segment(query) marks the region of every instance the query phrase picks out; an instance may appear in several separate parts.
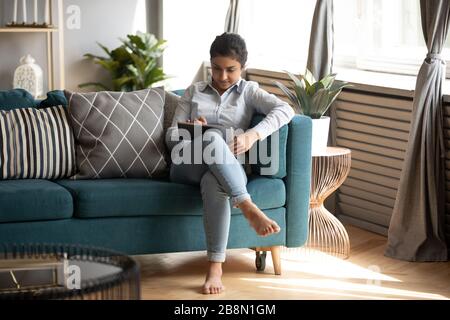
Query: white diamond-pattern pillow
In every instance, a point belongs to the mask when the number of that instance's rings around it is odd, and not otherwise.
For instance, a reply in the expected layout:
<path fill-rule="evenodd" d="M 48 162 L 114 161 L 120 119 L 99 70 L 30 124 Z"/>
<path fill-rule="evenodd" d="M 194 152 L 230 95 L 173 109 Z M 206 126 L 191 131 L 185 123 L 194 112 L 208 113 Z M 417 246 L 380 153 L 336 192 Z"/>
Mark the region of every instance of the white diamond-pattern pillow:
<path fill-rule="evenodd" d="M 70 117 L 72 123 L 76 147 L 76 160 L 77 172 L 73 179 L 128 178 L 152 178 L 165 175 L 167 171 L 167 164 L 164 157 L 164 132 L 163 127 L 165 95 L 164 87 L 128 92 L 116 92 L 108 91 L 81 93 L 65 91 Z"/>

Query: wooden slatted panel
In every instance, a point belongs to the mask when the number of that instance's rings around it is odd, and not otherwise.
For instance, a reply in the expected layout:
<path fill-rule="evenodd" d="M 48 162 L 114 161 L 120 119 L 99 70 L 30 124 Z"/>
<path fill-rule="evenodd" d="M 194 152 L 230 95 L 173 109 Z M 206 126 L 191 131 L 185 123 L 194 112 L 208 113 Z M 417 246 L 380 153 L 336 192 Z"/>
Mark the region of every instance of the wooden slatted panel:
<path fill-rule="evenodd" d="M 331 114 L 335 124 L 334 145 L 352 149 L 352 166 L 348 177 L 337 193 L 337 213 L 341 220 L 378 233 L 387 234 L 407 147 L 412 109 L 412 99 L 399 96 L 391 96 L 361 91 L 355 88 L 343 91 L 334 105 Z"/>
<path fill-rule="evenodd" d="M 446 151 L 445 156 L 445 161 L 446 183 L 446 213 L 445 218 L 446 216 L 445 222 L 446 220 L 445 232 L 447 240 L 447 244 L 450 252 L 450 177 L 450 124 L 449 126 L 450 120 L 450 104 L 449 99 L 444 99 L 443 111 L 444 123 L 444 138 Z"/>
<path fill-rule="evenodd" d="M 341 220 L 378 233 L 386 234 L 394 204 L 407 145 L 412 107 L 412 99 L 404 96 L 388 96 L 373 92 L 367 92 L 354 87 L 349 90 L 345 88 L 333 106 L 331 115 L 334 123 L 334 140 L 332 144 L 352 149 L 352 167 L 348 177 L 337 193 L 336 213 Z M 280 89 L 273 84 L 274 79 L 290 86 L 289 77 L 282 73 L 251 69 L 246 74 L 246 79 L 258 82 L 263 89 L 278 96 L 287 101 Z"/>
<path fill-rule="evenodd" d="M 390 90 L 388 95 L 374 87 L 356 85 L 350 89 L 344 89 L 332 108 L 331 116 L 334 123 L 332 127 L 334 138 L 332 144 L 352 149 L 352 167 L 348 177 L 338 191 L 336 210 L 339 217 L 342 221 L 386 236 L 390 218 L 394 204 L 408 141 L 412 108 L 412 101 L 411 94 L 399 92 L 395 95 L 396 90 Z M 276 95 L 285 101 L 289 102 L 278 87 L 273 84 L 274 80 L 279 81 L 288 86 L 290 85 L 289 77 L 285 73 L 253 69 L 247 69 L 246 79 L 258 82 L 262 88 Z M 444 97 L 444 132 L 446 151 L 446 234 L 450 248 L 450 97 Z"/>

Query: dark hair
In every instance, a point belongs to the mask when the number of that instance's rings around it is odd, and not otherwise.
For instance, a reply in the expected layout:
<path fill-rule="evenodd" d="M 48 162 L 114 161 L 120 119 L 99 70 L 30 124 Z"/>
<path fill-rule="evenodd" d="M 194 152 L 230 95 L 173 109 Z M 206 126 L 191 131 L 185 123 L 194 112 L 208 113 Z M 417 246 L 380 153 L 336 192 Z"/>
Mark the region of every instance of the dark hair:
<path fill-rule="evenodd" d="M 246 63 L 248 54 L 245 41 L 240 35 L 233 33 L 228 33 L 226 32 L 221 35 L 216 37 L 211 46 L 210 51 L 210 59 L 219 56 L 231 57 L 235 59 L 244 67 Z"/>

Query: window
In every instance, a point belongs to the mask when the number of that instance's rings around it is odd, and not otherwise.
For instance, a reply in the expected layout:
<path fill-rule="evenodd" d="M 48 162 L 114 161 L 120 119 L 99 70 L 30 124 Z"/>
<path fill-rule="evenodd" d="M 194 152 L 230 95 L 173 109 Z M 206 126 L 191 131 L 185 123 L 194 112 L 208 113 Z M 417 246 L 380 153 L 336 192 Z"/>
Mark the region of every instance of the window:
<path fill-rule="evenodd" d="M 168 90 L 183 89 L 190 85 L 200 70 L 203 61 L 209 61 L 209 52 L 210 46 L 215 37 L 223 33 L 225 24 L 225 19 L 229 3 L 229 0 L 198 0 L 192 1 L 164 0 L 163 5 L 163 37 L 167 42 L 167 48 L 164 54 L 163 64 L 165 73 L 172 77 L 168 82 Z"/>
<path fill-rule="evenodd" d="M 404 74 L 417 75 L 419 69 L 427 52 L 422 32 L 419 1 L 415 0 L 347 0 L 345 1 L 334 1 L 335 33 L 335 66 L 355 68 L 365 70 Z M 448 39 L 442 53 L 445 60 L 450 61 L 450 39 Z M 447 77 L 450 77 L 450 67 L 447 63 Z"/>
<path fill-rule="evenodd" d="M 335 49 L 334 66 L 356 69 L 392 73 L 416 75 L 426 53 L 421 24 L 419 0 L 334 0 L 334 43 Z M 279 0 L 275 2 L 271 0 L 245 0 L 240 2 L 241 9 L 239 33 L 246 39 L 249 52 L 248 67 L 279 71 L 288 70 L 295 73 L 304 73 L 307 59 L 311 24 L 316 0 Z M 229 0 L 203 0 L 187 1 L 165 0 L 163 14 L 163 38 L 168 41 L 164 57 L 164 71 L 174 77 L 169 81 L 170 89 L 186 88 L 196 77 L 203 61 L 209 61 L 209 47 L 215 36 L 223 32 Z M 448 37 L 443 54 L 447 62 L 447 77 L 450 77 L 450 37 Z"/>
<path fill-rule="evenodd" d="M 240 33 L 246 41 L 249 52 L 248 67 L 277 70 L 288 70 L 294 72 L 303 72 L 305 68 L 309 43 L 309 36 L 312 17 L 316 0 L 279 0 L 275 2 L 268 0 L 245 0 L 240 2 L 241 9 L 240 22 Z M 209 61 L 209 47 L 215 36 L 223 32 L 229 0 L 201 0 L 189 1 L 163 0 L 163 38 L 168 41 L 163 61 L 165 72 L 174 77 L 168 82 L 171 89 L 185 88 L 193 81 L 203 61 Z"/>
<path fill-rule="evenodd" d="M 249 52 L 248 67 L 266 69 L 279 71 L 286 70 L 297 73 L 305 70 L 308 52 L 310 28 L 316 0 L 279 0 L 275 2 L 271 0 L 246 0 L 240 2 L 241 9 L 240 22 L 240 33 L 246 40 Z"/>
<path fill-rule="evenodd" d="M 146 18 L 147 12 L 146 5 L 146 1 L 144 0 L 138 0 L 136 3 L 135 16 L 133 22 L 133 27 L 132 32 L 135 33 L 139 31 L 142 32 L 146 32 L 147 28 Z"/>

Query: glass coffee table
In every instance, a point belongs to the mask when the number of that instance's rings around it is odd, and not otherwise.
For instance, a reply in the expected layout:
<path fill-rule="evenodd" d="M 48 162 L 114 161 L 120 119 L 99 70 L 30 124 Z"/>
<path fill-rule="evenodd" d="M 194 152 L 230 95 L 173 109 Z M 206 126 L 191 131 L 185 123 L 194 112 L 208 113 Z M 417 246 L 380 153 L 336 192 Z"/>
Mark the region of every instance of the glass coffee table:
<path fill-rule="evenodd" d="M 47 244 L 32 244 L 28 245 L 0 245 L 0 299 L 76 299 L 91 300 L 104 299 L 108 300 L 123 299 L 140 299 L 140 278 L 139 267 L 135 260 L 128 256 L 105 249 L 71 245 Z"/>

